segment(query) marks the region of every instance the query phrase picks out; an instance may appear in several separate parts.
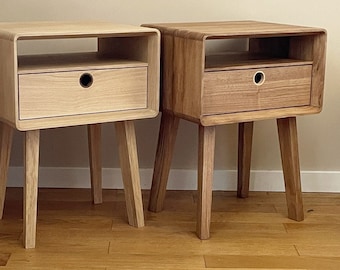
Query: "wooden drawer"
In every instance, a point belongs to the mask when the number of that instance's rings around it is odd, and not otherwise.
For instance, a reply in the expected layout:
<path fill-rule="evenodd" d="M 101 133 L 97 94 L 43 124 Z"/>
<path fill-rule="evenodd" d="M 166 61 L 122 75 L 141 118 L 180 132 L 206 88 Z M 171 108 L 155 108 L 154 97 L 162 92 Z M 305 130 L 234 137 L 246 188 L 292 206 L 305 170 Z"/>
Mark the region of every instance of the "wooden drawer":
<path fill-rule="evenodd" d="M 208 115 L 229 113 L 282 108 L 310 105 L 311 93 L 311 77 L 312 65 L 298 65 L 296 66 L 274 67 L 267 67 L 229 70 L 205 72 L 203 82 L 202 111 L 202 115 Z"/>
<path fill-rule="evenodd" d="M 19 89 L 19 120 L 77 115 L 129 110 L 139 109 L 147 107 L 147 66 L 140 67 L 116 68 L 100 68 L 69 71 L 26 73 L 18 75 Z"/>

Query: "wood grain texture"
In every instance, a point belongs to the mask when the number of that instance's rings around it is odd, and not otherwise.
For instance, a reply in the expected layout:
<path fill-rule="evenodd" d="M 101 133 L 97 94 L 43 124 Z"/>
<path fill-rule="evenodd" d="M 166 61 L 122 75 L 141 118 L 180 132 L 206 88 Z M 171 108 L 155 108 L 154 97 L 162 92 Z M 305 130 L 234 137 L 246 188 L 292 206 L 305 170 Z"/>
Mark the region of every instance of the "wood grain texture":
<path fill-rule="evenodd" d="M 129 224 L 136 227 L 144 227 L 144 218 L 142 196 L 141 191 L 139 169 L 134 124 L 132 121 L 124 121 L 122 122 L 116 122 L 115 125 L 118 143 L 119 153 L 123 180 L 125 193 L 126 205 L 128 217 Z"/>
<path fill-rule="evenodd" d="M 314 269 L 333 269 L 335 270 L 339 268 L 340 262 L 338 259 L 333 259 L 314 257 L 296 257 L 288 256 L 284 257 L 268 256 L 206 256 L 206 268 L 217 268 L 240 269 L 297 269 L 295 270 L 302 269 Z"/>
<path fill-rule="evenodd" d="M 265 37 L 268 36 L 285 36 L 300 34 L 323 33 L 324 29 L 309 27 L 291 25 L 274 23 L 243 20 L 245 21 L 230 21 L 208 22 L 161 23 L 153 24 L 145 24 L 145 26 L 159 28 L 161 32 L 170 33 L 179 36 L 185 36 L 192 39 L 219 38 L 257 36 Z"/>
<path fill-rule="evenodd" d="M 109 56 L 105 57 L 97 52 L 85 52 L 81 53 L 52 54 L 34 55 L 18 55 L 18 75 L 37 73 L 56 72 L 75 71 L 73 70 L 84 69 L 91 70 L 96 69 L 100 69 L 104 67 L 109 69 L 120 68 L 127 68 L 146 67 L 148 66 L 147 62 L 140 61 L 131 59 L 119 59 Z"/>
<path fill-rule="evenodd" d="M 37 207 L 38 185 L 39 154 L 39 146 L 40 130 L 35 130 L 33 131 L 27 131 L 25 135 L 24 160 L 25 170 L 24 199 L 24 234 L 23 239 L 25 248 L 35 248 L 36 238 Z"/>
<path fill-rule="evenodd" d="M 195 209 L 196 191 L 168 191 L 164 211 L 158 214 L 146 212 L 146 226 L 142 229 L 136 229 L 126 225 L 126 212 L 124 190 L 103 190 L 104 200 L 103 204 L 93 206 L 89 201 L 91 196 L 88 189 L 39 189 L 39 223 L 37 237 L 37 248 L 28 252 L 23 250 L 20 241 L 22 227 L 21 222 L 22 192 L 22 188 L 8 188 L 6 200 L 5 218 L 0 221 L 0 258 L 5 265 L 1 268 L 10 270 L 25 269 L 39 270 L 48 269 L 101 269 L 240 269 L 300 269 L 339 269 L 340 218 L 338 212 L 340 208 L 340 195 L 335 193 L 303 193 L 306 217 L 303 223 L 292 221 L 286 217 L 285 193 L 257 192 L 250 192 L 248 199 L 238 199 L 235 191 L 223 192 L 217 191 L 213 193 L 213 213 L 211 221 L 211 239 L 202 242 L 193 234 L 196 220 Z M 143 196 L 146 202 L 150 192 L 144 190 Z"/>
<path fill-rule="evenodd" d="M 311 93 L 311 75 L 312 65 L 305 65 L 303 66 L 296 66 L 273 68 L 256 68 L 246 69 L 240 68 L 239 70 L 211 72 L 206 72 L 203 79 L 204 83 L 204 87 L 202 99 L 202 115 L 213 115 L 217 114 L 252 111 L 256 111 L 289 107 L 305 106 L 310 105 Z M 254 81 L 254 76 L 260 72 L 263 74 L 263 83 L 257 85 Z"/>
<path fill-rule="evenodd" d="M 211 207 L 212 205 L 212 188 L 213 180 L 214 164 L 215 142 L 215 127 L 206 127 L 199 125 L 199 135 L 198 158 L 198 190 L 197 213 L 197 220 L 196 231 L 199 238 L 203 240 L 208 239 L 210 236 Z"/>
<path fill-rule="evenodd" d="M 26 39 L 49 38 L 77 37 L 81 36 L 86 37 L 95 37 L 98 35 L 102 36 L 119 35 L 123 36 L 136 35 L 140 35 L 144 33 L 155 33 L 155 29 L 149 29 L 131 25 L 117 24 L 108 22 L 80 21 L 77 22 L 73 21 L 38 21 L 36 22 L 4 22 L 0 23 L 0 36 L 4 39 L 14 40 L 19 39 Z"/>
<path fill-rule="evenodd" d="M 155 159 L 153 176 L 149 204 L 149 210 L 154 212 L 158 212 L 162 210 L 164 202 L 169 174 L 177 133 L 179 122 L 179 118 L 163 110 L 161 121 L 158 141 L 156 154 Z"/>
<path fill-rule="evenodd" d="M 288 213 L 289 218 L 293 219 L 297 221 L 302 221 L 304 218 L 303 206 L 301 189 L 300 170 L 299 159 L 297 130 L 296 121 L 296 117 L 289 117 L 291 118 L 277 119 L 277 122 L 279 138 L 281 154 L 282 165 L 284 177 L 285 184 Z"/>
<path fill-rule="evenodd" d="M 142 109 L 128 110 L 109 112 L 96 113 L 92 114 L 71 115 L 53 118 L 53 121 L 50 121 L 50 118 L 42 118 L 28 119 L 23 121 L 19 121 L 16 126 L 17 130 L 23 131 L 36 129 L 55 128 L 78 125 L 84 125 L 100 123 L 106 123 L 127 120 L 146 119 L 156 117 L 159 111 L 152 110 L 147 108 Z"/>
<path fill-rule="evenodd" d="M 17 52 L 16 44 L 12 41 L 0 39 L 0 95 L 0 120 L 4 121 L 13 126 L 16 120 L 17 114 L 17 97 L 16 93 L 17 85 L 17 78 L 16 74 L 17 70 L 17 62 L 15 61 Z"/>
<path fill-rule="evenodd" d="M 252 146 L 253 130 L 254 122 L 246 122 L 244 123 L 239 123 L 238 126 L 238 175 L 237 177 L 238 181 L 237 192 L 237 196 L 241 198 L 247 198 L 249 193 L 249 182 L 250 178 L 251 158 Z"/>
<path fill-rule="evenodd" d="M 322 32 L 321 34 L 303 37 L 295 37 L 291 39 L 290 44 L 290 57 L 295 59 L 312 60 L 313 62 L 312 79 L 311 100 L 311 105 L 317 107 L 322 108 L 323 103 L 324 81 L 325 77 L 326 51 L 326 47 L 327 37 L 326 32 Z"/>
<path fill-rule="evenodd" d="M 210 115 L 202 116 L 200 120 L 201 124 L 205 126 L 219 125 L 235 123 L 243 122 L 256 121 L 274 118 L 282 118 L 289 117 L 293 115 L 297 116 L 302 115 L 314 114 L 318 113 L 322 110 L 318 107 L 304 106 L 299 107 L 289 108 L 271 109 L 260 111 L 255 111 L 243 112 L 228 114 L 214 115 Z"/>
<path fill-rule="evenodd" d="M 94 204 L 98 204 L 102 203 L 102 153 L 101 148 L 102 150 L 101 129 L 101 124 L 96 124 L 92 125 L 88 125 L 88 130 L 87 128 L 88 136 L 89 158 L 90 167 L 91 183 L 91 188 L 92 200 Z"/>
<path fill-rule="evenodd" d="M 174 102 L 174 96 L 175 92 L 173 86 L 174 67 L 173 63 L 174 59 L 174 37 L 171 35 L 164 34 L 161 35 L 161 65 L 161 89 L 162 96 L 160 105 L 162 110 L 167 110 L 172 111 L 175 105 Z"/>
<path fill-rule="evenodd" d="M 121 37 L 99 38 L 98 41 L 98 53 L 105 58 L 128 59 L 148 63 L 147 83 L 147 90 L 148 108 L 157 112 L 159 109 L 159 96 L 160 74 L 160 35 L 157 29 L 152 29 L 156 31 L 151 33 L 146 33 L 142 35 Z"/>
<path fill-rule="evenodd" d="M 6 191 L 7 177 L 10 159 L 10 157 L 13 135 L 13 131 L 12 127 L 8 126 L 7 124 L 3 123 L 0 122 L 0 221 L 2 218 L 3 214 L 4 206 Z"/>
<path fill-rule="evenodd" d="M 192 118 L 199 118 L 201 111 L 201 97 L 202 81 L 201 74 L 204 64 L 204 45 L 203 41 L 189 39 L 175 36 L 174 39 L 174 52 L 173 67 L 176 71 L 173 75 L 173 89 L 175 89 L 173 93 L 173 111 L 178 114 L 187 115 Z"/>
<path fill-rule="evenodd" d="M 110 112 L 126 110 L 145 109 L 147 106 L 147 67 L 142 67 L 126 68 L 108 69 L 103 66 L 101 68 L 93 70 L 79 67 L 78 70 L 68 72 L 34 73 L 19 75 L 19 108 L 20 120 L 31 119 L 48 118 L 86 114 L 99 114 L 105 112 Z M 80 78 L 85 74 L 90 74 L 93 82 L 87 87 L 83 87 L 80 83 Z"/>

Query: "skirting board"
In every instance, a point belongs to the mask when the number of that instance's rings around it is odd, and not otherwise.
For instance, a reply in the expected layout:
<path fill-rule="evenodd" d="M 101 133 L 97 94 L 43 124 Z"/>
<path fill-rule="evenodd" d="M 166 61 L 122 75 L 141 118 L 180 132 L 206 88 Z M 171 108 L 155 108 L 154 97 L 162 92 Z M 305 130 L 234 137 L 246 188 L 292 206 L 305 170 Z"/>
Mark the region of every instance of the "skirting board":
<path fill-rule="evenodd" d="M 52 167 L 39 167 L 39 187 L 60 188 L 90 188 L 90 174 L 88 168 L 74 168 Z M 302 192 L 340 192 L 340 171 L 301 171 Z M 256 170 L 251 172 L 250 183 L 250 191 L 284 191 L 284 184 L 282 171 L 268 171 Z M 169 190 L 196 190 L 197 186 L 197 174 L 196 170 L 182 170 L 172 169 L 169 176 L 168 187 Z M 215 170 L 214 175 L 213 190 L 227 190 L 229 191 L 236 190 L 237 184 L 237 172 L 234 170 Z M 108 189 L 122 189 L 123 186 L 120 168 L 103 168 L 103 188 Z M 23 177 L 24 173 L 22 167 L 10 167 L 9 171 L 7 187 L 23 187 Z M 142 189 L 150 189 L 153 169 L 140 169 L 141 185 Z"/>

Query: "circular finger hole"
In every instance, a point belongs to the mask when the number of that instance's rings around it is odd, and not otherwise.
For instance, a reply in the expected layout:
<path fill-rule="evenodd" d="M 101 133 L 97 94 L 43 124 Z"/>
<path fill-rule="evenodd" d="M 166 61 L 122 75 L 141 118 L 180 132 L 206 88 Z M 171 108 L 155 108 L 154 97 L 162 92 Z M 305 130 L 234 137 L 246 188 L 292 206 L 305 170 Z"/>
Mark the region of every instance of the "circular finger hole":
<path fill-rule="evenodd" d="M 80 85 L 85 88 L 87 88 L 91 86 L 93 82 L 93 79 L 92 75 L 88 73 L 83 73 L 85 74 L 82 74 L 79 80 Z"/>
<path fill-rule="evenodd" d="M 261 71 L 257 71 L 254 75 L 253 80 L 254 84 L 258 85 L 262 85 L 264 83 L 265 79 L 265 74 Z"/>

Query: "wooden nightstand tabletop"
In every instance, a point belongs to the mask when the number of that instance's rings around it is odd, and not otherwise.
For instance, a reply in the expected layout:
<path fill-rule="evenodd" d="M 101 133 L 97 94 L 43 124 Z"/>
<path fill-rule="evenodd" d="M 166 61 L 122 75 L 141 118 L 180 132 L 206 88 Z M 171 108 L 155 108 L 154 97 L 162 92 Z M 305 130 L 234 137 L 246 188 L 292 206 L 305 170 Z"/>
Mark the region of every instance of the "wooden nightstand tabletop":
<path fill-rule="evenodd" d="M 64 37 L 83 36 L 83 37 L 96 35 L 100 33 L 102 35 L 122 34 L 127 35 L 135 33 L 158 32 L 156 29 L 149 29 L 145 27 L 132 26 L 107 22 L 87 21 L 79 21 L 75 22 L 65 21 L 50 21 L 52 22 L 43 21 L 41 22 L 6 22 L 0 23 L 0 37 L 4 39 L 14 40 L 17 39 L 24 39 L 28 37 L 46 37 L 50 36 L 59 37 L 63 36 Z"/>
<path fill-rule="evenodd" d="M 311 33 L 324 32 L 326 30 L 319 28 L 309 27 L 275 23 L 254 21 L 223 21 L 219 22 L 199 22 L 191 23 L 193 22 L 185 23 L 157 23 L 145 24 L 142 26 L 154 27 L 162 31 L 162 33 L 168 34 L 171 33 L 177 36 L 184 36 L 188 38 L 198 39 L 211 38 L 241 37 L 264 36 L 271 35 L 269 36 L 291 35 L 298 34 L 298 35 Z"/>

